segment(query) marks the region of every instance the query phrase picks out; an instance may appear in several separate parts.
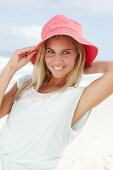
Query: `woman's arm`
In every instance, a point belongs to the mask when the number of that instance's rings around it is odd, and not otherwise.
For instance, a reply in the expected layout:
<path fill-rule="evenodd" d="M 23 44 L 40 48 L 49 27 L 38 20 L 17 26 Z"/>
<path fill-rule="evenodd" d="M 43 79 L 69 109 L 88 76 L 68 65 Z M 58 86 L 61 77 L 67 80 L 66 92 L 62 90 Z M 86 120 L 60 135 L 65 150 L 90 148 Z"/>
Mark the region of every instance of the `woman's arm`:
<path fill-rule="evenodd" d="M 108 97 L 112 94 L 113 94 L 113 61 L 94 61 L 89 67 L 85 69 L 85 75 L 86 73 L 88 74 L 99 73 L 103 73 L 103 75 L 99 78 L 94 81 L 89 85 L 85 88 L 83 92 L 79 102 L 74 113 L 73 119 L 72 121 L 72 125 L 85 113 L 93 108 L 99 104 Z"/>
<path fill-rule="evenodd" d="M 95 61 L 91 63 L 90 66 L 84 69 L 84 74 L 90 74 L 101 73 L 105 74 L 107 71 L 112 70 L 113 70 L 113 61 Z"/>

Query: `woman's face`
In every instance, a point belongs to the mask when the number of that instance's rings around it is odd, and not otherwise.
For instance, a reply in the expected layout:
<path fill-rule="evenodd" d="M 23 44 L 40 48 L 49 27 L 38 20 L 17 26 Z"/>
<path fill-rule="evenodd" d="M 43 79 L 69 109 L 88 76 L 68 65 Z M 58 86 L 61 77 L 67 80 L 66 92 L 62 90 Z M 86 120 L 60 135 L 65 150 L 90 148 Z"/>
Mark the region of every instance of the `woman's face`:
<path fill-rule="evenodd" d="M 55 39 L 55 38 L 48 40 L 47 45 L 47 47 L 45 55 L 45 61 L 48 68 L 52 74 L 53 77 L 56 78 L 63 78 L 67 76 L 67 75 L 73 68 L 74 67 L 77 54 L 76 50 L 75 52 L 75 48 L 72 43 L 72 42 L 68 40 L 64 37 L 59 37 L 61 38 Z"/>

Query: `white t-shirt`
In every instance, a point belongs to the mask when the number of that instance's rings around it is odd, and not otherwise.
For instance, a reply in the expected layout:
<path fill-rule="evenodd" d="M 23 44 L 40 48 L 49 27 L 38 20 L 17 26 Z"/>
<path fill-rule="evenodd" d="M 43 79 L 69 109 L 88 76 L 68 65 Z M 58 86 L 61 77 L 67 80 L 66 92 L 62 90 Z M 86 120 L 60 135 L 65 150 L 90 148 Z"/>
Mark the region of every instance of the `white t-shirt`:
<path fill-rule="evenodd" d="M 35 91 L 33 87 L 31 87 L 31 88 L 26 90 L 22 95 L 21 98 L 18 99 L 19 101 L 26 110 L 27 108 L 32 109 L 36 104 L 37 106 L 37 107 L 41 104 L 48 98 L 46 94 L 40 93 Z"/>
<path fill-rule="evenodd" d="M 57 165 L 57 160 L 62 157 L 65 149 L 73 140 L 81 130 L 85 124 L 91 112 L 91 110 L 85 113 L 71 128 L 71 124 L 74 112 L 77 105 L 79 101 L 83 91 L 86 87 L 70 87 L 62 93 L 56 93 L 48 97 L 47 95 L 38 92 L 34 92 L 34 88 L 31 88 L 25 91 L 20 99 L 14 101 L 11 111 L 8 115 L 6 123 L 0 132 L 0 156 L 2 163 L 2 168 L 6 170 L 35 170 L 42 169 L 46 170 L 50 168 L 56 169 Z M 30 75 L 26 75 L 22 77 L 17 81 L 18 88 L 27 80 L 32 77 Z"/>

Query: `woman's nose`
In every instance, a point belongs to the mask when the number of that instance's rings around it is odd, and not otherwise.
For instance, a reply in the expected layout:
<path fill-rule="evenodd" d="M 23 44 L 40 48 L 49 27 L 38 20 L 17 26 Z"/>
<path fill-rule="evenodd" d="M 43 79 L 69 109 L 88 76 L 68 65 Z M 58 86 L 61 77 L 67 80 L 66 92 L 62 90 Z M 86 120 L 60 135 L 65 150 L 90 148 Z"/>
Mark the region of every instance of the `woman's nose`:
<path fill-rule="evenodd" d="M 63 60 L 63 59 L 61 55 L 56 54 L 54 57 L 54 61 L 57 63 L 61 62 L 62 64 Z"/>

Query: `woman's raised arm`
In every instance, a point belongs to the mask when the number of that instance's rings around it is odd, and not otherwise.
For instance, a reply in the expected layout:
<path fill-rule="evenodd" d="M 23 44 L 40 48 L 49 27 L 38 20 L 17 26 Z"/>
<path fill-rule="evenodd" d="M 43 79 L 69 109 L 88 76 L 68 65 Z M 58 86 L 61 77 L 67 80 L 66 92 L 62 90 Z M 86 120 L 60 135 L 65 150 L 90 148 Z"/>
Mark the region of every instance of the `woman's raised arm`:
<path fill-rule="evenodd" d="M 88 74 L 101 73 L 105 74 L 107 71 L 112 70 L 113 70 L 113 61 L 93 61 L 90 65 L 90 66 L 84 69 L 84 74 Z"/>
<path fill-rule="evenodd" d="M 104 74 L 99 78 L 94 81 L 89 85 L 85 88 L 83 92 L 79 102 L 74 113 L 73 124 L 85 113 L 90 110 L 96 106 L 108 97 L 113 94 L 113 61 L 95 61 L 87 68 L 84 71 L 85 74 L 102 73 Z"/>
<path fill-rule="evenodd" d="M 13 56 L 12 56 L 7 64 L 4 68 L 0 75 L 0 109 L 2 104 L 2 103 L 5 92 L 13 76 L 16 72 L 17 71 L 26 65 L 32 57 L 34 53 L 35 53 L 37 52 L 33 52 L 32 54 L 27 55 L 27 54 L 34 46 L 30 47 L 27 47 L 22 49 L 16 50 L 16 51 Z"/>

